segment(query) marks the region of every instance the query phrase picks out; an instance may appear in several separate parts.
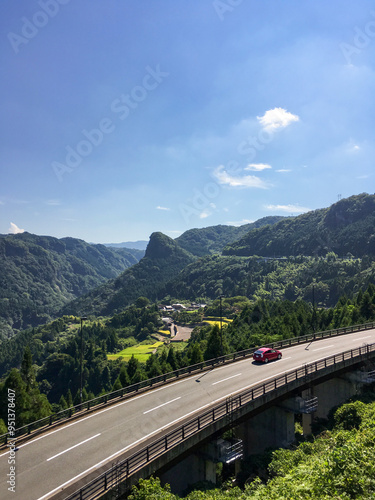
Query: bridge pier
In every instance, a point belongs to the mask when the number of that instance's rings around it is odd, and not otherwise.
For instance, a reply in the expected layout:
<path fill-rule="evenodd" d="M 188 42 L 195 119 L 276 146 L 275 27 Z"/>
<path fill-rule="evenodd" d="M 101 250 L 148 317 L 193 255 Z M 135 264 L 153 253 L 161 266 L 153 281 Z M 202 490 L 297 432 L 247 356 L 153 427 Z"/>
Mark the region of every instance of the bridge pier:
<path fill-rule="evenodd" d="M 318 405 L 317 410 L 314 415 L 315 418 L 327 418 L 329 411 L 333 408 L 342 404 L 350 398 L 357 394 L 359 388 L 360 374 L 362 372 L 354 372 L 348 373 L 339 377 L 330 379 L 323 383 L 313 386 L 313 393 L 318 399 Z"/>
<path fill-rule="evenodd" d="M 302 414 L 303 435 L 307 435 L 311 434 L 311 427 L 314 419 L 326 419 L 330 411 L 333 408 L 342 404 L 355 395 L 361 390 L 364 383 L 364 372 L 358 370 L 356 371 L 347 373 L 340 376 L 328 380 L 320 384 L 314 385 L 309 389 L 303 392 L 301 397 L 307 397 L 307 395 L 312 395 L 317 398 L 318 402 L 316 410 L 312 413 Z"/>
<path fill-rule="evenodd" d="M 160 478 L 162 484 L 170 484 L 172 491 L 176 494 L 180 496 L 184 495 L 188 487 L 198 482 L 207 481 L 216 484 L 216 463 L 205 456 L 198 453 L 193 453 L 161 475 Z"/>
<path fill-rule="evenodd" d="M 274 406 L 253 417 L 236 427 L 235 431 L 236 437 L 240 438 L 243 442 L 244 456 L 261 453 L 268 448 L 286 447 L 294 441 L 295 437 L 295 428 L 294 413 L 283 407 Z"/>

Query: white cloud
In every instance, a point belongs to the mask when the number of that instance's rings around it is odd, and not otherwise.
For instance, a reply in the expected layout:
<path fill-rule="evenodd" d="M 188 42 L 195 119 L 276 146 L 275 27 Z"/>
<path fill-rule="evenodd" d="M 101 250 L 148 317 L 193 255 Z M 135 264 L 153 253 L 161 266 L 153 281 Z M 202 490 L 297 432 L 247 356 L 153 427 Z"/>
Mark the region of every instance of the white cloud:
<path fill-rule="evenodd" d="M 272 167 L 268 164 L 259 163 L 257 164 L 253 163 L 248 165 L 244 169 L 244 170 L 255 171 L 261 171 L 267 169 L 272 169 Z"/>
<path fill-rule="evenodd" d="M 51 200 L 47 200 L 45 203 L 50 206 L 57 206 L 61 205 L 61 201 L 57 199 L 49 199 Z"/>
<path fill-rule="evenodd" d="M 170 208 L 159 206 L 157 206 L 156 209 L 160 210 L 169 211 L 170 209 Z"/>
<path fill-rule="evenodd" d="M 290 169 L 279 169 L 275 171 L 279 173 L 285 173 L 293 171 Z"/>
<path fill-rule="evenodd" d="M 279 212 L 296 213 L 304 213 L 309 211 L 312 210 L 308 208 L 290 204 L 288 205 L 273 205 L 271 204 L 266 206 L 266 209 Z"/>
<path fill-rule="evenodd" d="M 257 118 L 264 129 L 271 131 L 276 129 L 285 128 L 293 122 L 299 121 L 299 117 L 289 112 L 284 109 L 279 107 L 266 111 L 264 115 L 260 117 L 258 115 Z"/>
<path fill-rule="evenodd" d="M 9 234 L 17 234 L 25 232 L 25 230 L 24 229 L 20 229 L 17 225 L 11 222 L 8 231 Z"/>
<path fill-rule="evenodd" d="M 356 153 L 362 150 L 361 146 L 356 143 L 353 139 L 350 139 L 349 143 L 346 146 L 346 151 L 350 153 Z"/>
<path fill-rule="evenodd" d="M 208 210 L 203 210 L 201 214 L 198 216 L 202 219 L 209 217 L 211 215 L 213 215 L 211 214 L 213 213 Z"/>
<path fill-rule="evenodd" d="M 251 175 L 235 176 L 231 176 L 225 169 L 223 165 L 221 165 L 214 170 L 213 174 L 214 176 L 220 184 L 225 185 L 232 187 L 257 188 L 266 189 L 269 187 L 267 183 L 260 179 L 259 177 Z"/>

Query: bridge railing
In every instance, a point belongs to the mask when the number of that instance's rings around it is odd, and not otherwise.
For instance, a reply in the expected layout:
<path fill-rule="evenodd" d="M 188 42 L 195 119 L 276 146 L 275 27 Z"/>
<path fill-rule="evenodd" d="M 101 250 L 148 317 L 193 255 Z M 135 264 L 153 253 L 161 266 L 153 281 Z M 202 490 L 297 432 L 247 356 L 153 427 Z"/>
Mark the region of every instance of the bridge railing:
<path fill-rule="evenodd" d="M 94 398 L 90 400 L 61 411 L 18 428 L 14 432 L 4 434 L 0 436 L 0 446 L 12 440 L 28 435 L 37 430 L 41 430 L 81 415 L 85 412 L 111 404 L 121 399 L 130 397 L 137 393 L 147 390 L 155 386 L 168 383 L 178 378 L 188 376 L 204 370 L 212 368 L 220 364 L 228 364 L 240 359 L 251 357 L 254 351 L 260 347 L 243 350 L 238 352 L 224 355 L 214 359 L 204 361 L 197 364 L 188 366 L 129 386 Z M 342 335 L 375 328 L 375 322 L 360 324 L 326 331 L 313 333 L 306 335 L 278 341 L 268 344 L 263 345 L 263 347 L 278 348 L 284 348 L 321 339 Z"/>
<path fill-rule="evenodd" d="M 343 364 L 348 360 L 365 359 L 369 357 L 370 353 L 375 352 L 375 344 L 368 345 L 343 352 L 303 366 L 279 376 L 264 383 L 253 387 L 231 397 L 231 402 L 223 401 L 145 447 L 129 457 L 123 460 L 101 475 L 66 498 L 66 500 L 92 500 L 101 496 L 105 492 L 111 489 L 145 466 L 199 431 L 261 397 L 299 379 L 303 379 L 310 375 L 331 366 Z"/>

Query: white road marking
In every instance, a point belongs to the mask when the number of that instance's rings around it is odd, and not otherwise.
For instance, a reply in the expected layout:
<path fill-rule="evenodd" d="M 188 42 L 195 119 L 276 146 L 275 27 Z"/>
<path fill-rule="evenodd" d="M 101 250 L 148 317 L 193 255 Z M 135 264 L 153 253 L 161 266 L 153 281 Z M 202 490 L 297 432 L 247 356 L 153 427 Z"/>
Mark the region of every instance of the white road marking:
<path fill-rule="evenodd" d="M 231 379 L 242 375 L 242 373 L 240 373 L 229 377 L 216 382 L 212 383 L 212 385 L 215 385 L 226 381 Z"/>
<path fill-rule="evenodd" d="M 101 435 L 101 433 L 99 433 L 95 435 L 65 450 L 47 459 L 47 461 L 49 461 L 71 450 L 93 439 Z"/>
<path fill-rule="evenodd" d="M 133 446 L 141 442 L 146 440 L 153 435 L 157 434 L 159 432 L 164 430 L 170 426 L 173 425 L 189 416 L 202 410 L 222 400 L 224 398 L 219 398 L 201 407 L 196 409 L 177 419 L 173 421 L 168 423 L 160 428 L 155 430 L 147 435 L 130 444 L 94 465 L 79 474 L 73 478 L 70 479 L 56 488 L 52 490 L 38 499 L 39 500 L 44 500 L 50 497 L 50 496 L 89 472 L 94 469 L 98 467 L 102 464 L 111 460 Z"/>
<path fill-rule="evenodd" d="M 352 340 L 352 342 L 356 342 L 356 341 L 365 339 L 370 338 L 373 336 L 368 336 L 364 337 L 358 338 L 354 340 Z"/>
<path fill-rule="evenodd" d="M 41 497 L 37 500 L 46 500 L 49 496 L 62 489 L 66 486 L 99 466 L 104 463 L 110 460 L 124 452 L 128 449 L 137 444 L 145 440 L 172 425 L 195 413 L 200 411 L 226 398 L 219 398 L 201 407 L 196 409 L 177 419 L 169 423 L 141 438 L 133 443 L 118 451 L 82 472 Z M 256 383 L 252 383 L 243 388 L 236 391 L 232 394 L 236 394 L 241 391 L 249 388 L 253 385 L 257 385 Z M 264 382 L 270 379 L 286 373 L 285 372 L 281 372 L 271 376 L 266 379 L 263 379 Z M 299 346 L 293 346 L 291 349 L 295 347 L 301 347 Z M 243 362 L 248 362 L 248 360 L 244 360 Z M 181 381 L 175 383 L 181 383 Z"/>
<path fill-rule="evenodd" d="M 23 444 L 17 447 L 20 448 L 27 446 L 34 443 L 39 440 L 61 431 L 68 428 L 68 427 L 76 425 L 96 416 L 111 410 L 118 408 L 118 407 L 144 397 L 148 396 L 152 393 L 160 391 L 172 386 L 189 381 L 191 381 L 190 376 L 188 378 L 168 384 L 164 386 L 134 397 L 130 397 L 130 398 L 122 402 L 116 403 L 104 409 L 99 411 L 95 411 L 87 417 L 80 418 L 73 422 L 65 425 L 64 423 L 62 427 L 48 432 Z M 9 450 L 4 453 L 0 455 L 0 457 L 4 456 L 9 454 Z"/>
<path fill-rule="evenodd" d="M 327 346 L 321 348 L 312 350 L 315 352 L 316 351 L 323 350 L 329 348 L 334 347 L 334 345 L 330 345 L 328 346 Z"/>
<path fill-rule="evenodd" d="M 158 406 L 144 412 L 142 413 L 145 414 L 146 414 L 160 408 L 173 402 L 177 400 L 181 399 L 181 397 L 178 397 L 172 400 L 162 404 Z"/>

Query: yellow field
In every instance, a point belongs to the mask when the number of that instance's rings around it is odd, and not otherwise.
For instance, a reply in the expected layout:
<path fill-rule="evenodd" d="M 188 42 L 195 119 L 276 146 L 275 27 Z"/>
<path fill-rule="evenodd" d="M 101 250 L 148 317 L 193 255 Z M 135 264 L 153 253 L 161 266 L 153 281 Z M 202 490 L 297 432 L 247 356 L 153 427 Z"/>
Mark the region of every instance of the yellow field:
<path fill-rule="evenodd" d="M 108 354 L 107 357 L 109 360 L 113 360 L 117 359 L 121 356 L 123 361 L 129 361 L 133 354 L 138 361 L 142 362 L 146 362 L 150 354 L 164 343 L 162 342 L 156 342 L 150 346 L 150 344 L 144 345 L 143 344 L 127 348 L 116 354 Z"/>
<path fill-rule="evenodd" d="M 165 336 L 170 336 L 171 334 L 170 330 L 168 329 L 159 329 L 158 332 L 159 333 Z"/>
<path fill-rule="evenodd" d="M 203 321 L 203 322 L 208 324 L 212 326 L 217 325 L 219 328 L 220 326 L 220 317 L 219 319 L 215 318 L 209 319 L 204 318 Z M 222 324 L 224 324 L 232 322 L 234 320 L 227 318 L 222 318 Z"/>

